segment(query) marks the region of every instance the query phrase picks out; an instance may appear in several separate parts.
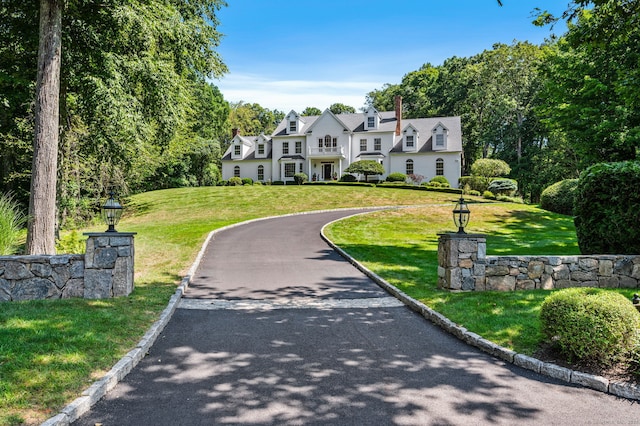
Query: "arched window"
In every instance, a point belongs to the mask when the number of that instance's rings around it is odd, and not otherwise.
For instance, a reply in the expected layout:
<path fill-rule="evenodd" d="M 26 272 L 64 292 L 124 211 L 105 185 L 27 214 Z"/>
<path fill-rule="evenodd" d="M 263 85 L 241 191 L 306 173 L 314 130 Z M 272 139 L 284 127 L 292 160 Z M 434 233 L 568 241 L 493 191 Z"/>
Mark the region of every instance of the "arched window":
<path fill-rule="evenodd" d="M 408 159 L 407 161 L 406 159 L 406 174 L 409 175 L 414 173 L 414 166 L 413 161 L 412 159 Z"/>
<path fill-rule="evenodd" d="M 240 177 L 240 166 L 235 166 L 234 169 L 234 177 Z"/>
<path fill-rule="evenodd" d="M 436 175 L 439 176 L 443 176 L 444 174 L 444 161 L 442 158 L 438 158 L 436 161 Z"/>
<path fill-rule="evenodd" d="M 332 143 L 332 139 L 330 135 L 326 135 L 324 139 L 324 143 L 326 148 L 330 148 Z"/>
<path fill-rule="evenodd" d="M 265 166 L 259 165 L 257 171 L 257 177 L 258 181 L 264 181 L 264 167 Z"/>

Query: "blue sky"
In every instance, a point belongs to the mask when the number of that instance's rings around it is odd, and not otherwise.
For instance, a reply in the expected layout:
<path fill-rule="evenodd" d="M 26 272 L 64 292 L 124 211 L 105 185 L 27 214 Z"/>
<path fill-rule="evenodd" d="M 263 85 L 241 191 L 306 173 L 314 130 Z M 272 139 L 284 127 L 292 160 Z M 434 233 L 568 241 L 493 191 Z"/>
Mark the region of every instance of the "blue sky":
<path fill-rule="evenodd" d="M 228 101 L 258 103 L 264 107 L 288 112 L 292 109 L 300 112 L 309 105 L 323 110 L 336 101 L 358 109 L 365 104 L 365 94 L 388 83 L 399 83 L 404 75 L 427 62 L 438 65 L 451 56 L 467 57 L 491 48 L 494 43 L 511 43 L 515 40 L 541 43 L 552 34 L 550 28 L 539 28 L 531 24 L 534 7 L 560 14 L 565 8 L 568 0 L 504 0 L 501 8 L 494 0 L 227 0 L 228 5 L 219 12 L 219 30 L 224 36 L 218 50 L 230 71 L 222 78 L 214 81 Z M 558 25 L 554 30 L 562 32 L 563 25 Z"/>

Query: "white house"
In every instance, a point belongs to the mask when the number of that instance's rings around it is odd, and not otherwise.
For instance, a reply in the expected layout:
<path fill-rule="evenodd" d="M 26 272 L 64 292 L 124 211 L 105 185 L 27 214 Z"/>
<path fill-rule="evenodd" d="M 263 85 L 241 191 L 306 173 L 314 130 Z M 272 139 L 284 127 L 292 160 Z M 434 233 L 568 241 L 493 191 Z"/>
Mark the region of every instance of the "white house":
<path fill-rule="evenodd" d="M 426 181 L 435 176 L 445 176 L 452 186 L 457 186 L 461 173 L 462 139 L 460 117 L 449 117 L 402 119 L 401 110 L 401 99 L 396 99 L 396 111 L 380 112 L 371 106 L 364 113 L 342 114 L 335 115 L 327 109 L 319 116 L 303 116 L 291 110 L 271 135 L 244 136 L 234 132 L 233 138 L 222 159 L 222 177 L 226 180 L 234 176 L 251 178 L 255 181 L 292 181 L 296 173 L 303 172 L 312 180 L 331 180 L 340 178 L 351 163 L 360 160 L 376 160 L 384 166 L 386 174 L 376 177 L 383 180 L 391 172 L 422 175 Z"/>

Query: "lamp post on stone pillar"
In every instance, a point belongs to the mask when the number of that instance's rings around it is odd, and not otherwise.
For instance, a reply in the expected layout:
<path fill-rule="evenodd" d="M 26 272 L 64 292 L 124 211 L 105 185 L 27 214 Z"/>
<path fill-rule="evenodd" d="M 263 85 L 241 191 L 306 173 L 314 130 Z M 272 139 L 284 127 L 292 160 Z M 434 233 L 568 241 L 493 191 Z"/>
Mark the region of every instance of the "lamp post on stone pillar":
<path fill-rule="evenodd" d="M 104 233 L 83 233 L 87 236 L 85 258 L 85 280 L 84 299 L 98 299 L 130 295 L 134 288 L 134 236 L 135 232 L 117 232 L 115 227 L 118 223 L 123 212 L 123 208 L 111 192 L 109 198 L 102 207 L 102 216 L 108 228 Z"/>
<path fill-rule="evenodd" d="M 465 201 L 461 196 L 453 211 L 454 223 L 459 232 L 439 234 L 438 257 L 438 287 L 454 291 L 462 291 L 485 290 L 485 282 L 486 236 L 482 234 L 468 234 L 463 230 L 469 224 L 470 211 Z"/>

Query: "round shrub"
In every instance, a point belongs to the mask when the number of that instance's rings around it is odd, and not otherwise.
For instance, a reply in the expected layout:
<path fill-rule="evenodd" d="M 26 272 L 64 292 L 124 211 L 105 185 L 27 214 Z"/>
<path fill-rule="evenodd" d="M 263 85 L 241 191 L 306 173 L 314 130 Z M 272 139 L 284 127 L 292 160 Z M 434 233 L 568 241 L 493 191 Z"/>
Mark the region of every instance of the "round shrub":
<path fill-rule="evenodd" d="M 342 182 L 356 182 L 357 180 L 356 176 L 347 173 L 342 175 L 339 181 Z"/>
<path fill-rule="evenodd" d="M 442 176 L 435 176 L 429 180 L 429 184 L 436 183 L 441 184 L 438 186 L 443 187 L 450 187 L 450 184 L 446 177 Z"/>
<path fill-rule="evenodd" d="M 248 178 L 248 177 L 246 178 L 242 178 L 242 184 L 245 185 L 253 185 L 253 183 L 254 183 L 252 178 Z"/>
<path fill-rule="evenodd" d="M 583 254 L 635 254 L 640 253 L 640 194 L 640 162 L 627 161 L 615 163 L 602 163 L 591 166 L 581 174 L 575 193 L 575 222 L 579 248 Z"/>
<path fill-rule="evenodd" d="M 575 193 L 578 183 L 578 179 L 567 179 L 554 183 L 541 192 L 540 204 L 543 209 L 553 212 L 566 215 L 573 215 L 573 210 L 575 197 Z"/>
<path fill-rule="evenodd" d="M 243 184 L 243 182 L 241 178 L 239 177 L 232 177 L 227 181 L 227 185 L 230 186 L 242 186 Z"/>
<path fill-rule="evenodd" d="M 502 195 L 511 196 L 516 193 L 517 187 L 517 182 L 511 179 L 496 179 L 490 182 L 488 187 L 488 191 L 489 191 L 496 195 Z"/>
<path fill-rule="evenodd" d="M 570 288 L 553 293 L 545 299 L 541 306 L 540 317 L 542 332 L 557 345 L 561 351 L 571 362 L 575 360 L 596 363 L 602 366 L 610 365 L 631 351 L 636 344 L 640 322 L 640 316 L 632 303 L 619 293 L 593 288 Z"/>
<path fill-rule="evenodd" d="M 406 182 L 407 178 L 407 175 L 399 172 L 393 172 L 388 175 L 386 179 L 387 182 Z"/>
<path fill-rule="evenodd" d="M 492 192 L 488 191 L 484 191 L 482 195 L 483 198 L 488 199 L 495 200 L 496 198 L 496 197 Z"/>
<path fill-rule="evenodd" d="M 302 185 L 303 183 L 308 181 L 308 176 L 304 173 L 296 173 L 293 178 L 294 178 L 294 182 L 299 185 Z"/>

